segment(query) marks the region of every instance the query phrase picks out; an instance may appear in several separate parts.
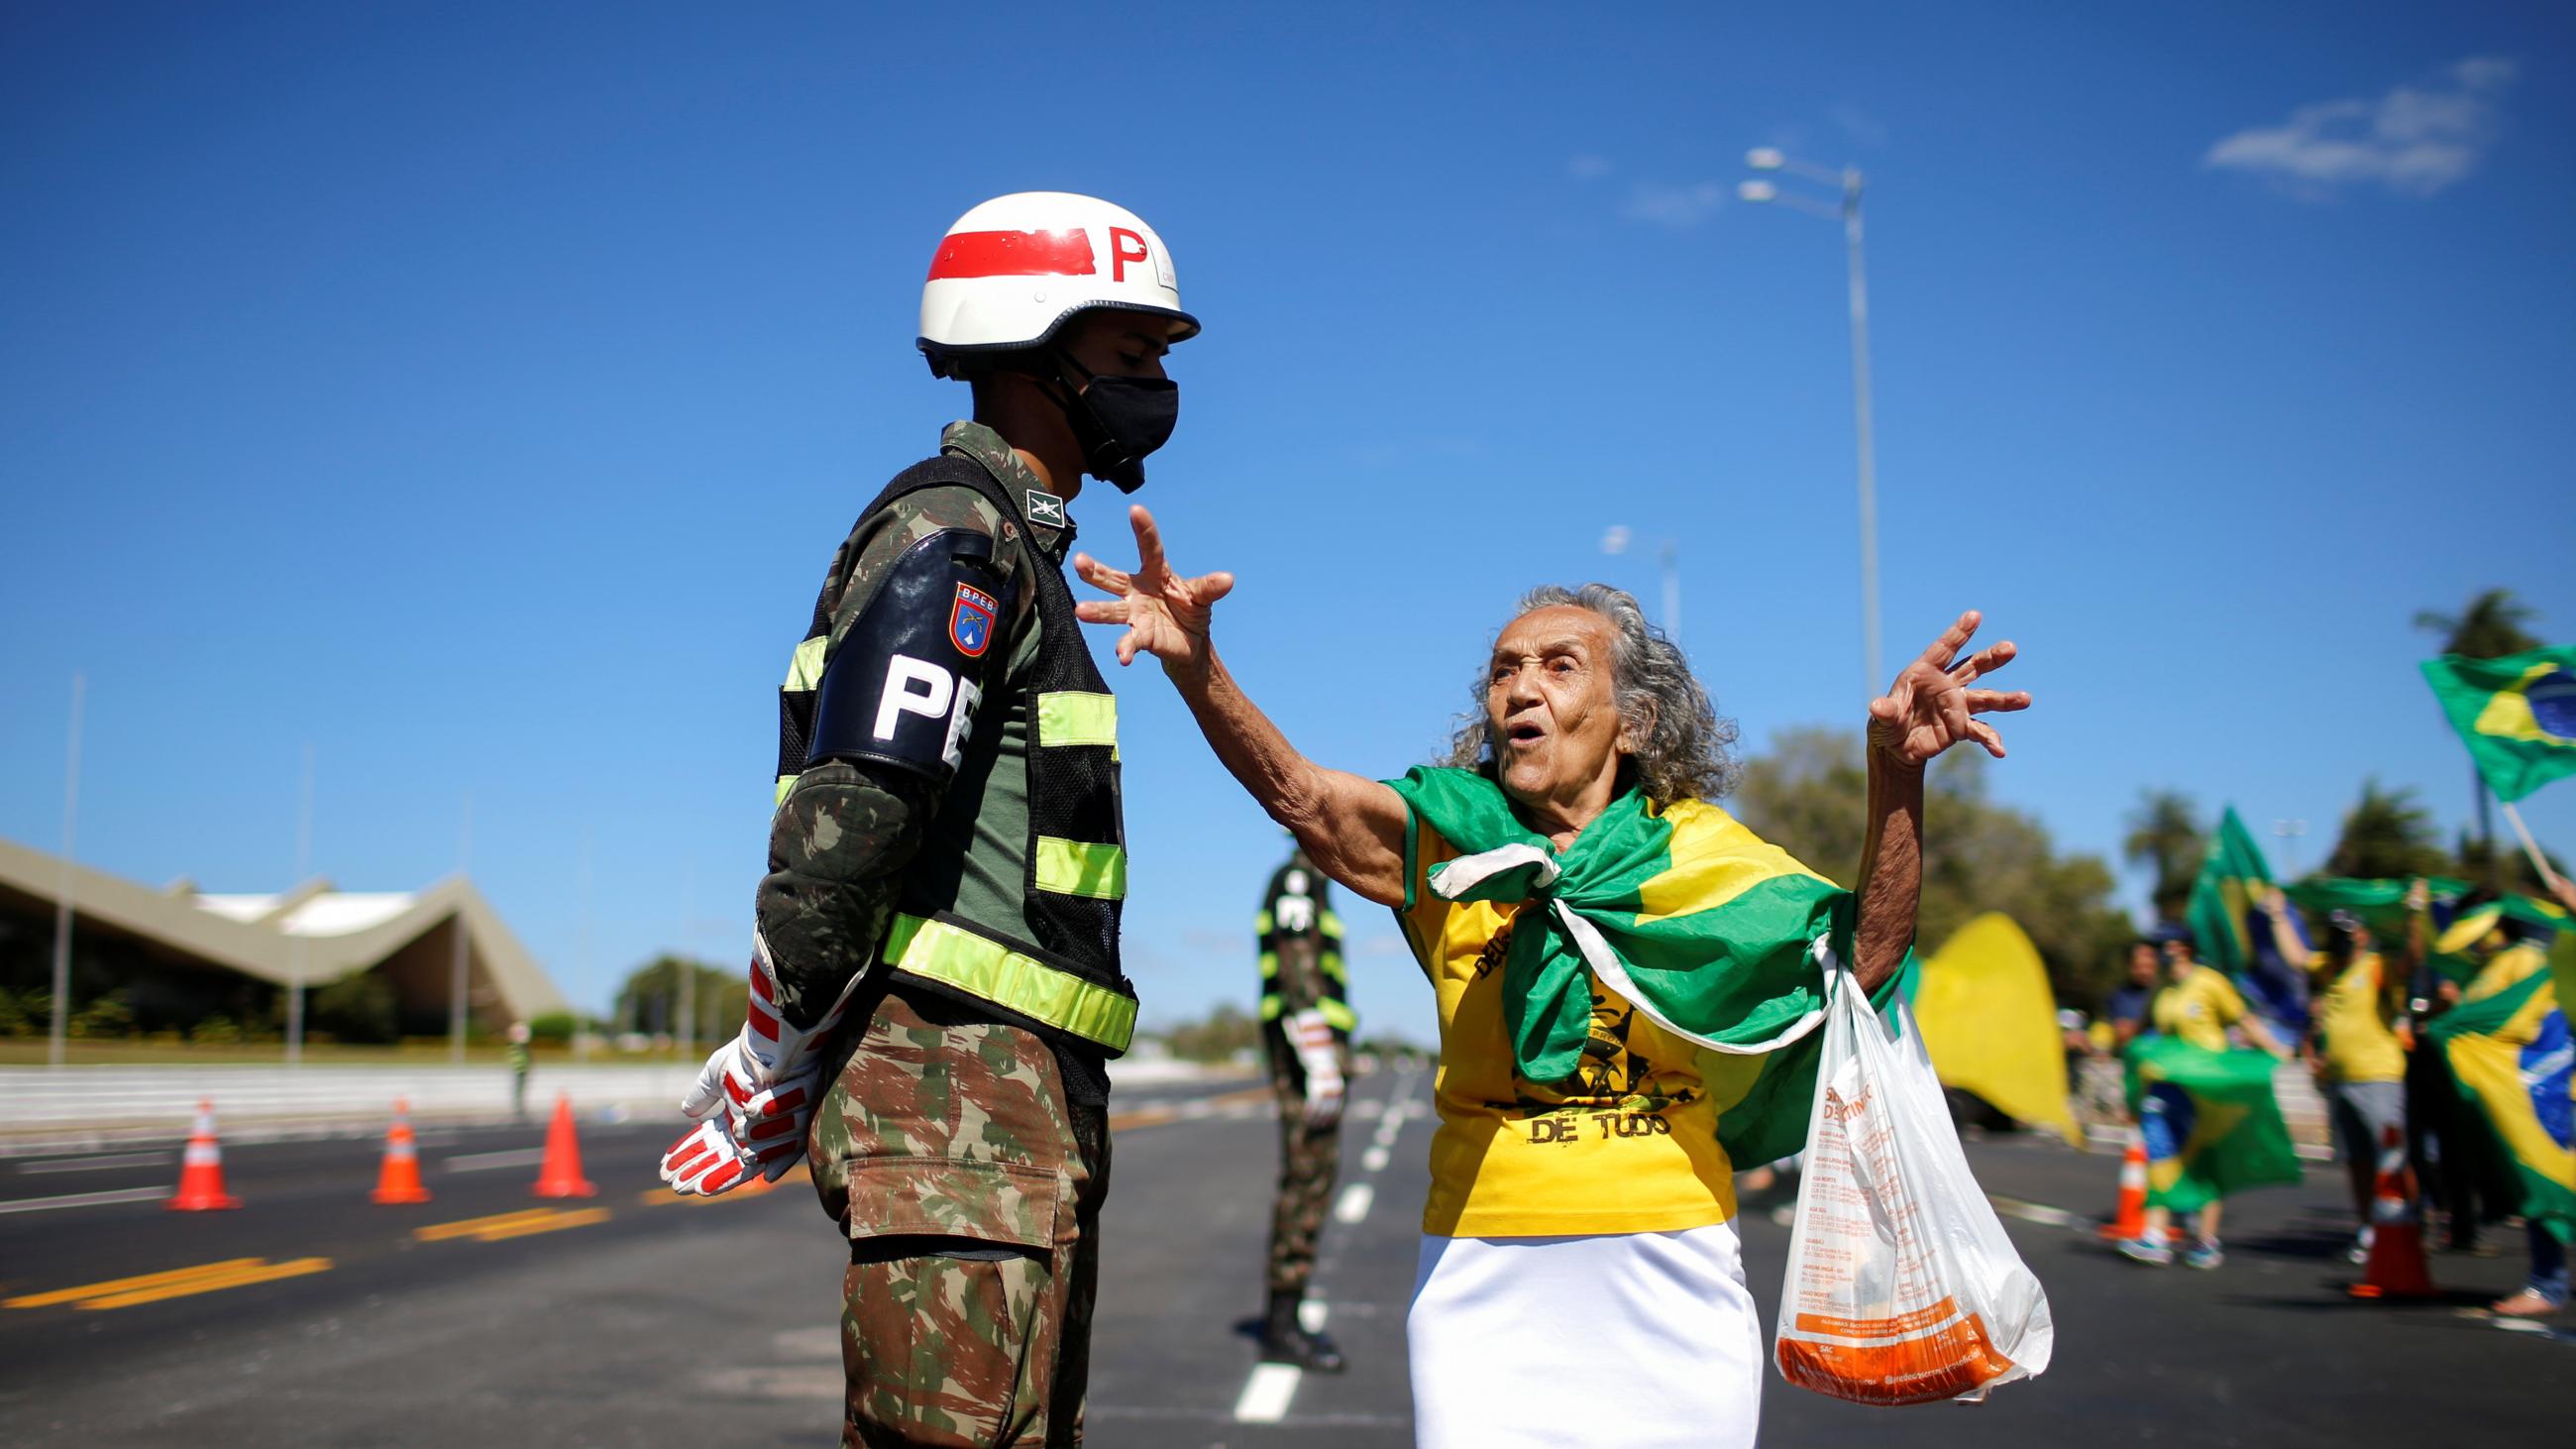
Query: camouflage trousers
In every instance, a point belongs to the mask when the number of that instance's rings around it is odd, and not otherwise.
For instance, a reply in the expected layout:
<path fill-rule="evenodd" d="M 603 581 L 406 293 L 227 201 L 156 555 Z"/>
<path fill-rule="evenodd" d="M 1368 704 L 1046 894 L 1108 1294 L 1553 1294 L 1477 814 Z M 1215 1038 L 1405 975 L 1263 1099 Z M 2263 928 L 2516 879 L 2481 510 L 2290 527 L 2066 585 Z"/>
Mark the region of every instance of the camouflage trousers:
<path fill-rule="evenodd" d="M 1068 1105 L 1057 1059 L 1045 1041 L 1016 1027 L 949 1019 L 940 1002 L 886 996 L 815 1116 L 809 1140 L 811 1171 L 824 1205 L 851 1240 L 842 1318 L 847 1446 L 1071 1446 L 1080 1444 L 1098 1259 L 1099 1212 L 1109 1180 L 1106 1110 Z"/>
<path fill-rule="evenodd" d="M 1311 1129 L 1305 1121 L 1305 1072 L 1283 1039 L 1265 1041 L 1280 1123 L 1281 1161 L 1267 1261 L 1267 1286 L 1272 1293 L 1303 1295 L 1313 1275 L 1319 1233 L 1331 1205 L 1339 1161 L 1339 1126 Z"/>

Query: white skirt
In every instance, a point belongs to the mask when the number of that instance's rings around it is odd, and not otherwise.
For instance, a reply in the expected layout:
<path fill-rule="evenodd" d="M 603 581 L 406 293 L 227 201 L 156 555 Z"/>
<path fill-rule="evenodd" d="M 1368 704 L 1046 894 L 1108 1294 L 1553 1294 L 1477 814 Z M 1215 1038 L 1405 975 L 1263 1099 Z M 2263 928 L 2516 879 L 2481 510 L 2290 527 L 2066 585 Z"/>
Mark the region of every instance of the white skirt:
<path fill-rule="evenodd" d="M 1739 1240 L 1729 1224 L 1673 1232 L 1499 1239 L 1424 1237 L 1407 1325 L 1418 1449 L 1748 1449 L 1755 1443 L 1765 1358 L 1756 1306 L 1744 1283 Z"/>

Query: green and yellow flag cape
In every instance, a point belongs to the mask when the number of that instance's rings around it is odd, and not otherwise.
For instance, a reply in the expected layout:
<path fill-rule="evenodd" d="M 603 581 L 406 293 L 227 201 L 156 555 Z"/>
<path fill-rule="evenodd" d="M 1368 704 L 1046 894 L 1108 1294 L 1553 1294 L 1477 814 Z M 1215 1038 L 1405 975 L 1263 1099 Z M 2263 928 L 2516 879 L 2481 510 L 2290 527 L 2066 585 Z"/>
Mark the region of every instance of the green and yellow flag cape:
<path fill-rule="evenodd" d="M 1422 766 L 1389 783 L 1436 832 L 1462 853 L 1429 873 L 1432 892 L 1451 901 L 1528 902 L 1545 929 L 1514 929 L 1504 964 L 1504 1024 L 1521 1078 L 1551 1084 L 1573 1075 L 1588 1036 L 1593 981 L 1624 998 L 1663 1028 L 1729 1060 L 1708 1084 L 1720 1115 L 1720 1139 L 1734 1161 L 1749 1165 L 1791 1155 L 1803 1145 L 1814 1088 L 1829 975 L 1851 959 L 1854 897 L 1753 834 L 1719 807 L 1691 799 L 1658 808 L 1636 789 L 1623 793 L 1562 852 L 1520 822 L 1498 784 L 1479 772 Z M 1882 1009 L 1897 996 L 1913 964 L 1911 956 L 1873 999 Z"/>
<path fill-rule="evenodd" d="M 2563 1242 L 2576 1237 L 2576 1098 L 2571 1098 L 2571 1065 L 2576 1065 L 2576 1050 L 2559 996 L 2559 973 L 2536 963 L 2527 976 L 2487 996 L 2467 999 L 2427 1025 L 2427 1036 L 2441 1047 L 2462 1096 L 2488 1125 L 2522 1186 L 2521 1214 L 2544 1225 Z M 2576 935 L 2561 935 L 2551 965 L 2564 971 L 2576 962 Z"/>
<path fill-rule="evenodd" d="M 2576 772 L 2576 647 L 2559 646 L 2484 661 L 2451 654 L 2419 665 L 2448 719 L 2468 749 L 2479 773 L 2502 802 L 2513 802 L 2554 780 Z"/>
<path fill-rule="evenodd" d="M 2272 1089 L 2276 1061 L 2264 1052 L 2245 1050 L 2213 1052 L 2169 1036 L 2149 1034 L 2133 1040 L 2126 1053 L 2129 1101 L 2134 1114 L 2159 1083 L 2180 1089 L 2190 1104 L 2183 1120 L 2174 1124 L 2184 1137 L 2176 1156 L 2150 1163 L 2148 1204 L 2185 1213 L 2249 1188 L 2300 1182 L 2299 1165 Z"/>

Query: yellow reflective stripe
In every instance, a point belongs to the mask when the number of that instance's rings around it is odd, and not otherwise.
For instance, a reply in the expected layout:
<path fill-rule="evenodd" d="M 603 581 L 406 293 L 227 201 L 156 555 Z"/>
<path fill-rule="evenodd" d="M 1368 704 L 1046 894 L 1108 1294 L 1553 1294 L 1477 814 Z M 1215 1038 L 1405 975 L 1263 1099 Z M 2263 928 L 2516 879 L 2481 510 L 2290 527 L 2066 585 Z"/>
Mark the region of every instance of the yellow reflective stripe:
<path fill-rule="evenodd" d="M 1337 952 L 1324 952 L 1320 958 L 1321 968 L 1326 974 L 1347 986 L 1348 980 L 1342 956 Z"/>
<path fill-rule="evenodd" d="M 1337 914 L 1327 907 L 1319 914 L 1320 930 L 1326 934 L 1338 936 L 1343 934 L 1343 924 Z"/>
<path fill-rule="evenodd" d="M 1038 744 L 1043 747 L 1090 745 L 1109 745 L 1117 759 L 1118 737 L 1115 696 L 1107 693 L 1063 691 L 1040 693 L 1037 703 Z"/>
<path fill-rule="evenodd" d="M 898 914 L 888 934 L 884 958 L 899 970 L 955 988 L 1121 1053 L 1132 1041 L 1137 1001 L 945 922 Z"/>
<path fill-rule="evenodd" d="M 1260 1019 L 1265 1022 L 1276 1020 L 1283 1012 L 1283 1002 L 1279 994 L 1272 992 L 1264 995 L 1260 1001 Z"/>
<path fill-rule="evenodd" d="M 817 688 L 822 676 L 824 659 L 829 643 L 828 636 L 818 636 L 804 640 L 796 647 L 782 688 L 791 692 L 809 692 Z"/>
<path fill-rule="evenodd" d="M 1257 913 L 1255 925 L 1255 936 L 1265 936 L 1271 933 L 1273 926 L 1273 915 L 1265 909 Z"/>
<path fill-rule="evenodd" d="M 774 809 L 784 803 L 800 776 L 795 773 L 777 777 L 773 805 Z"/>
<path fill-rule="evenodd" d="M 1122 846 L 1075 841 L 1049 836 L 1037 837 L 1033 876 L 1038 890 L 1105 900 L 1122 900 L 1126 891 L 1126 857 Z"/>
<path fill-rule="evenodd" d="M 1320 1010 L 1329 1024 L 1342 1032 L 1349 1033 L 1356 1029 L 1356 1016 L 1352 1009 L 1342 1002 L 1327 998 L 1319 1002 Z"/>
<path fill-rule="evenodd" d="M 1264 951 L 1259 954 L 1258 959 L 1260 973 L 1265 980 L 1273 978 L 1277 975 L 1278 968 L 1277 955 L 1273 952 Z"/>

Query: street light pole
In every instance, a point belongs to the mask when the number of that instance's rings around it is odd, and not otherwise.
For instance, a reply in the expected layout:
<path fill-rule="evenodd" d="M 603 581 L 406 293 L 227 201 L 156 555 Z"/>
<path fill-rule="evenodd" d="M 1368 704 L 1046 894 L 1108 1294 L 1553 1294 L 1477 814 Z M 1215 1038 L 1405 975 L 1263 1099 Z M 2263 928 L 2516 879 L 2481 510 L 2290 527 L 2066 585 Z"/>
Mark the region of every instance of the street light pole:
<path fill-rule="evenodd" d="M 1755 171 L 1782 172 L 1841 188 L 1841 205 L 1834 209 L 1807 197 L 1785 193 L 1769 180 L 1751 179 L 1738 184 L 1738 198 L 1752 203 L 1774 203 L 1842 222 L 1847 242 L 1847 287 L 1852 345 L 1864 652 L 1867 691 L 1873 696 L 1888 685 L 1882 667 L 1873 426 L 1868 343 L 1868 314 L 1864 259 L 1862 205 L 1865 178 L 1857 168 L 1845 167 L 1839 173 L 1789 158 L 1776 148 L 1749 150 L 1745 163 Z"/>
<path fill-rule="evenodd" d="M 1680 642 L 1680 582 L 1678 568 L 1678 541 L 1670 536 L 1657 539 L 1661 588 L 1661 624 L 1667 639 L 1676 644 Z M 1604 534 L 1599 547 L 1604 554 L 1616 556 L 1625 554 L 1636 535 L 1627 525 L 1611 525 Z"/>
<path fill-rule="evenodd" d="M 51 1012 L 48 1047 L 48 1068 L 59 1069 L 66 1065 L 75 880 L 73 860 L 75 852 L 78 791 L 86 681 L 84 672 L 74 673 L 68 739 L 62 858 L 60 864 L 55 936 L 51 966 Z"/>
<path fill-rule="evenodd" d="M 1862 175 L 1855 167 L 1843 172 L 1843 215 L 1847 241 L 1849 306 L 1852 341 L 1866 685 L 1872 696 L 1887 685 L 1882 666 L 1873 428 L 1868 345 L 1868 311 L 1863 254 Z"/>

